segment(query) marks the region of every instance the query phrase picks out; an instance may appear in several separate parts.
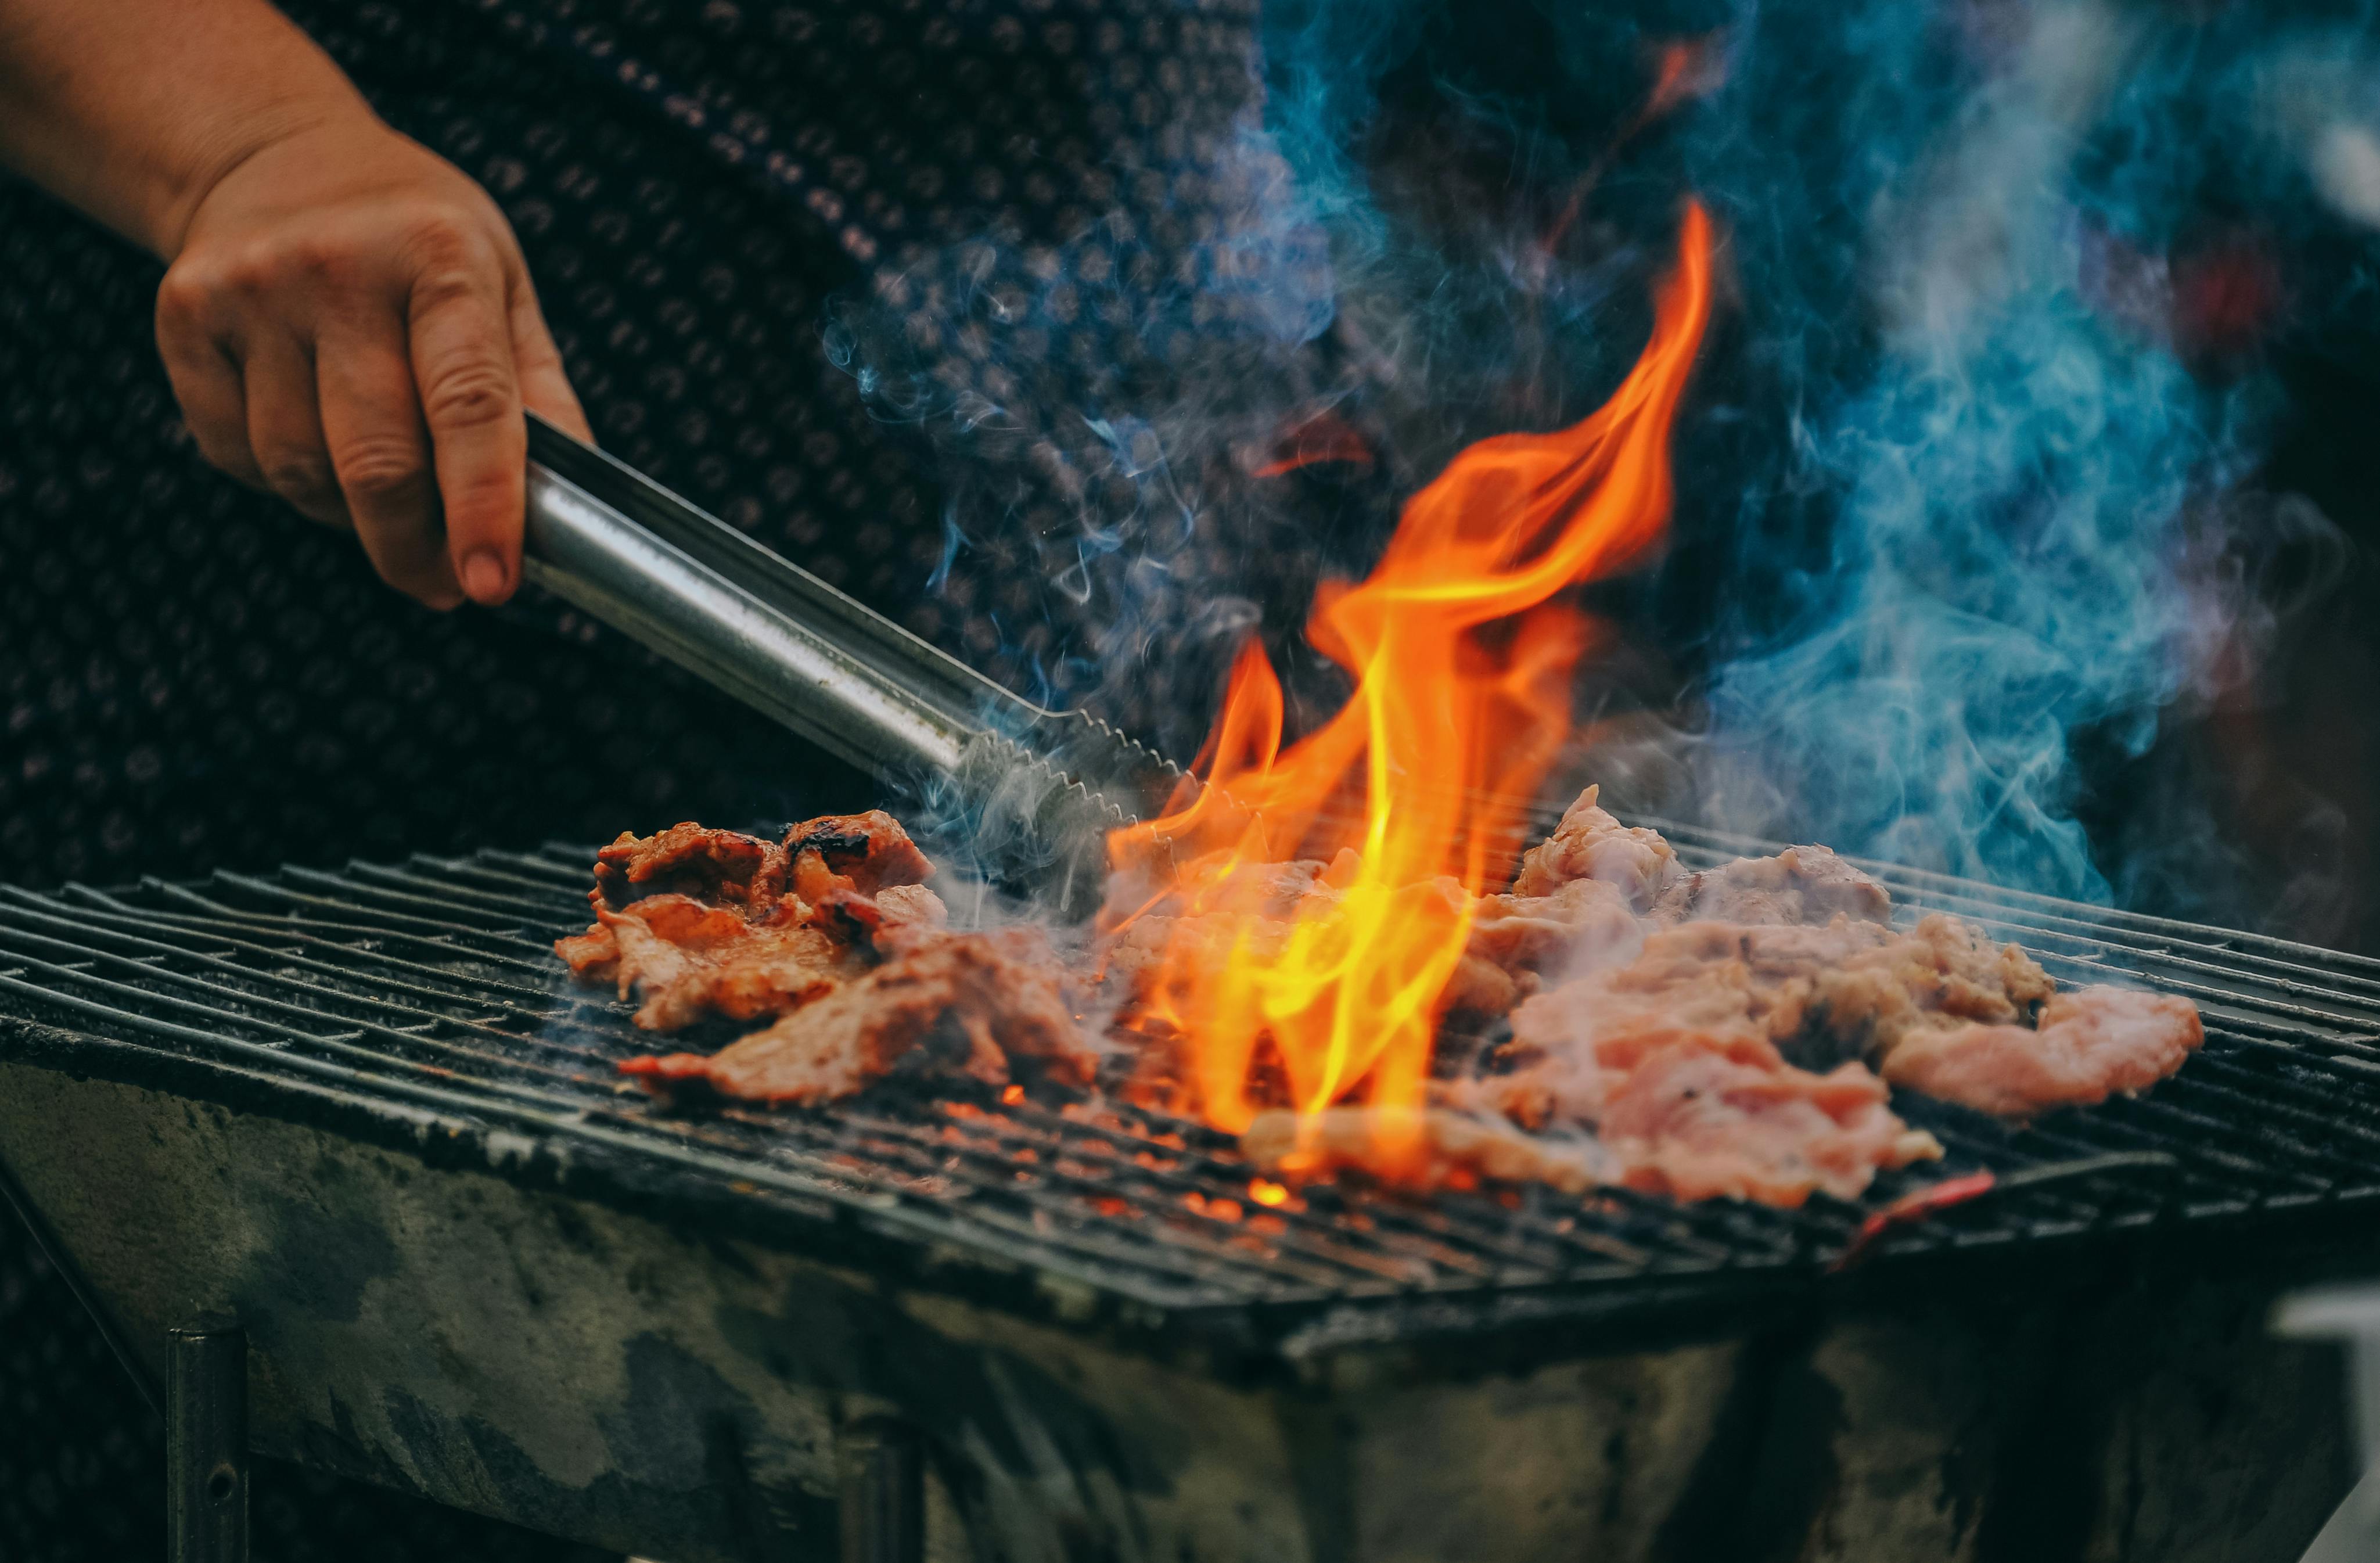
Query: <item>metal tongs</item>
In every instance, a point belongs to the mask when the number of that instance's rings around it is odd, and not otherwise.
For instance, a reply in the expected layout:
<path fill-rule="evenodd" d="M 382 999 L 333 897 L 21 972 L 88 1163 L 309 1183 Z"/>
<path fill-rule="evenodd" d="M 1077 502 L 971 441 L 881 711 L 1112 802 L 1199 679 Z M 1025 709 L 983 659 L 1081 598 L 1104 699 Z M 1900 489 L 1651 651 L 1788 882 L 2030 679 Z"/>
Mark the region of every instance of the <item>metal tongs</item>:
<path fill-rule="evenodd" d="M 1104 873 L 1104 833 L 1160 806 L 1183 774 L 1163 758 L 1087 713 L 1051 711 L 1029 703 L 636 471 L 529 414 L 525 577 L 844 759 L 942 807 L 955 804 L 979 866 L 993 878 L 1050 888 L 1075 907 L 1094 902 Z"/>

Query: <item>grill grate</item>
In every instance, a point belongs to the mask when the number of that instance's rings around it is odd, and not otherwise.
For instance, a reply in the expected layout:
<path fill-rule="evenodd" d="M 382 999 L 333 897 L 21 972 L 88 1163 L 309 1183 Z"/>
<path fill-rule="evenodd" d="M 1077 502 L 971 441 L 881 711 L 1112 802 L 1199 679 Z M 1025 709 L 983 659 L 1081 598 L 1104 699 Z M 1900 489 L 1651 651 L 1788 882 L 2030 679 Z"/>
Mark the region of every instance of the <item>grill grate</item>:
<path fill-rule="evenodd" d="M 2209 1021 L 2204 1051 L 2154 1092 L 2014 1128 L 1906 1093 L 1895 1106 L 1946 1145 L 1947 1163 L 1884 1177 L 1859 1205 L 1819 1197 L 1797 1212 L 1722 1201 L 1687 1206 L 1617 1190 L 1583 1201 L 1536 1187 L 1412 1198 L 1351 1184 L 1311 1188 L 1277 1209 L 1251 1202 L 1249 1170 L 1232 1142 L 1196 1124 L 1084 1100 L 1055 1107 L 877 1092 L 832 1112 L 666 1112 L 612 1071 L 616 1060 L 652 1048 L 619 1003 L 565 984 L 548 941 L 583 927 L 589 850 L 552 845 L 540 851 L 161 883 L 108 891 L 0 889 L 0 1035 L 95 1037 L 577 1142 L 734 1191 L 1005 1269 L 1021 1262 L 1166 1311 L 1494 1298 L 1549 1288 L 1618 1307 L 1685 1290 L 1808 1283 L 1844 1253 L 1865 1218 L 1915 1188 L 1973 1168 L 2049 1175 L 1888 1234 L 1873 1250 L 1875 1262 L 2290 1210 L 2365 1211 L 2380 1188 L 2380 963 L 2251 936 L 2127 915 L 1890 868 L 1876 870 L 1911 910 L 1951 909 L 2029 947 L 2061 981 L 2130 973 L 2198 1000 Z M 1666 826 L 1689 861 L 1711 861 L 1756 845 Z"/>

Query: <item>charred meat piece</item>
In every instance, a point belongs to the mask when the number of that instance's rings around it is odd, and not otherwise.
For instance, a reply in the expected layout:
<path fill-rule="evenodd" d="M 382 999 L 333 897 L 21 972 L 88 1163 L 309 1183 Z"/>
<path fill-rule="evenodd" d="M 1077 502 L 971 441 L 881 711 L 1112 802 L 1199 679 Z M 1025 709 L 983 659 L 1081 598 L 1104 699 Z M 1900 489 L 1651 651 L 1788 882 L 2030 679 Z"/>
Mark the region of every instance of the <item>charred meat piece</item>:
<path fill-rule="evenodd" d="M 790 827 L 781 846 L 789 866 L 794 891 L 813 903 L 830 888 L 847 888 L 870 896 L 886 888 L 922 884 L 932 876 L 932 866 L 897 820 L 880 809 L 855 815 L 821 817 Z"/>
<path fill-rule="evenodd" d="M 648 838 L 626 832 L 599 851 L 594 870 L 596 904 L 617 910 L 638 899 L 660 894 L 682 894 L 747 908 L 769 909 L 785 889 L 789 859 L 779 845 L 735 831 L 710 829 L 694 822 L 683 822 Z"/>
<path fill-rule="evenodd" d="M 1888 892 L 1873 878 L 1824 846 L 1795 846 L 1772 856 L 1737 859 L 1715 868 L 1694 873 L 1672 884 L 1650 909 L 1656 921 L 1671 924 L 1695 919 L 1771 926 L 1824 925 L 1838 915 L 1879 924 L 1888 922 L 1893 906 Z"/>
<path fill-rule="evenodd" d="M 622 1072 L 659 1083 L 698 1081 L 722 1095 L 761 1102 L 817 1105 L 845 1097 L 895 1071 L 941 1071 L 1002 1084 L 1021 1068 L 1081 1085 L 1091 1081 L 1099 1055 L 1075 1021 L 1063 978 L 1046 940 L 1029 930 L 933 936 L 712 1056 L 681 1054 L 625 1060 Z"/>
<path fill-rule="evenodd" d="M 1768 1024 L 1790 1056 L 1813 1066 L 1836 1058 L 1860 1057 L 1876 1065 L 1914 1036 L 1973 1022 L 2022 1026 L 2032 1023 L 2055 993 L 2055 983 L 2040 966 L 2013 944 L 1995 944 L 1972 924 L 1936 914 L 1921 919 L 1914 928 L 1786 982 Z"/>
<path fill-rule="evenodd" d="M 2204 1039 L 2197 1007 L 2185 998 L 2099 985 L 2056 995 L 2042 1008 L 2037 1027 L 1977 1024 L 1912 1033 L 1885 1056 L 1883 1075 L 1893 1083 L 2004 1117 L 2022 1120 L 2058 1106 L 2096 1104 L 2114 1093 L 2142 1090 L 2172 1073 Z"/>
<path fill-rule="evenodd" d="M 751 924 L 735 910 L 673 894 L 644 898 L 623 911 L 598 910 L 599 932 L 557 943 L 589 949 L 608 935 L 616 952 L 606 969 L 590 964 L 587 976 L 599 971 L 615 982 L 621 999 L 642 995 L 635 1024 L 650 1030 L 676 1030 L 710 1015 L 747 1020 L 773 1015 L 814 999 L 862 968 L 865 961 L 849 945 L 818 924 L 790 916 L 772 923 Z"/>
<path fill-rule="evenodd" d="M 1633 913 L 1645 915 L 1686 875 L 1670 843 L 1652 829 L 1622 827 L 1616 818 L 1597 806 L 1598 787 L 1589 786 L 1566 810 L 1553 833 L 1524 854 L 1511 890 L 1518 897 L 1545 897 L 1574 879 L 1593 879 L 1615 886 Z"/>

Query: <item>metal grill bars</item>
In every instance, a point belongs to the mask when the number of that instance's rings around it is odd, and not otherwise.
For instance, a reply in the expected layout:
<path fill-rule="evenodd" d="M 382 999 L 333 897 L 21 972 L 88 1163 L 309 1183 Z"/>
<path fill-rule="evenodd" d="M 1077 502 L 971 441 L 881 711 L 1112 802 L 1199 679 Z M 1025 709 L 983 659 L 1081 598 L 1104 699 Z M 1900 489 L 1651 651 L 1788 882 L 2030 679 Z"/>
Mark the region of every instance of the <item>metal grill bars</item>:
<path fill-rule="evenodd" d="M 652 1044 L 606 996 L 566 985 L 549 940 L 584 927 L 588 850 L 552 845 L 543 850 L 142 884 L 116 891 L 0 889 L 0 1049 L 11 1026 L 114 1041 L 586 1145 L 828 1220 L 857 1221 L 884 1238 L 1071 1278 L 1106 1293 L 1170 1311 L 1358 1303 L 1370 1299 L 1488 1300 L 1521 1288 L 1594 1293 L 1615 1309 L 1701 1284 L 1734 1290 L 1809 1280 L 1843 1252 L 1866 1217 L 1936 1179 L 1980 1168 L 2026 1176 L 2006 1191 L 1886 1234 L 1872 1261 L 1883 1265 L 1945 1249 L 2014 1248 L 2167 1222 L 2221 1223 L 2276 1210 L 2363 1211 L 2380 1189 L 2380 963 L 2218 930 L 2167 924 L 1889 869 L 1882 875 L 1912 908 L 1953 910 L 2029 947 L 2061 981 L 2127 973 L 2198 999 L 2210 1021 L 2205 1050 L 2157 1090 L 2014 1130 L 1948 1105 L 1903 1096 L 1898 1109 L 1943 1140 L 1947 1163 L 1884 1177 L 1858 1206 L 1820 1197 L 1796 1212 L 1722 1201 L 1686 1206 L 1616 1189 L 1582 1201 L 1534 1187 L 1411 1198 L 1343 1181 L 1266 1208 L 1250 1198 L 1251 1172 L 1229 1140 L 1191 1123 L 1087 1099 L 1048 1105 L 876 1092 L 832 1112 L 666 1113 L 611 1067 Z M 1673 838 L 1692 860 L 1730 856 L 1730 843 L 1676 828 Z"/>

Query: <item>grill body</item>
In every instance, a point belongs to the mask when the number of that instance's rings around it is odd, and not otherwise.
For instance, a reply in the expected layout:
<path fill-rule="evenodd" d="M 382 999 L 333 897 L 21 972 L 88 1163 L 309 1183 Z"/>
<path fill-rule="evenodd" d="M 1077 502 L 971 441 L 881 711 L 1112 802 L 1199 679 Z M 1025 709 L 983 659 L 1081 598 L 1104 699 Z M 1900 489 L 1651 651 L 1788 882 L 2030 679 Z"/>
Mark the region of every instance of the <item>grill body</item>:
<path fill-rule="evenodd" d="M 2279 1288 L 2368 1266 L 2380 1169 L 2379 984 L 2362 967 L 2306 951 L 1906 878 L 1895 890 L 2022 934 L 2063 978 L 2116 966 L 2194 991 L 2215 1023 L 2207 1055 L 2148 1097 L 2010 1132 L 1935 1104 L 1906 1104 L 1967 1166 L 2089 1168 L 1896 1233 L 1852 1272 L 1829 1274 L 1864 1210 L 1827 1201 L 1797 1213 L 1617 1196 L 1584 1205 L 1538 1189 L 1413 1202 L 1354 1189 L 1311 1191 L 1303 1208 L 1223 1218 L 1248 1170 L 1196 1126 L 1100 1109 L 867 1097 L 832 1115 L 667 1114 L 619 1085 L 610 1063 L 646 1044 L 612 1004 L 561 987 L 542 940 L 577 926 L 586 853 L 554 851 L 0 899 L 0 1156 L 136 1359 L 156 1371 L 168 1326 L 199 1311 L 237 1313 L 253 1342 L 252 1425 L 259 1448 L 570 1536 L 681 1560 L 823 1557 L 833 1541 L 839 1459 L 891 1424 L 915 1430 L 925 1456 L 929 1553 L 1020 1558 L 2294 1558 L 2349 1484 L 2339 1363 L 2327 1348 L 2269 1339 L 2264 1316 Z"/>

